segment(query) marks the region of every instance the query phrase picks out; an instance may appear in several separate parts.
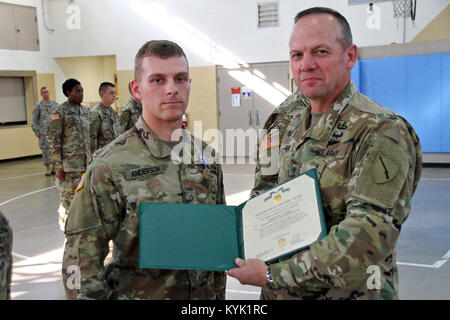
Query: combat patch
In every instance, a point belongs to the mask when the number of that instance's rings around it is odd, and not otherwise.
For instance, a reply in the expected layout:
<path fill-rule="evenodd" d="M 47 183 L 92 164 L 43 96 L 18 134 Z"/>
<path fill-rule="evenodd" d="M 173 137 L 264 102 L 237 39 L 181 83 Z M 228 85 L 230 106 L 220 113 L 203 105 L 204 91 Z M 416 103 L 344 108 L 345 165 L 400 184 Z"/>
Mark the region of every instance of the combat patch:
<path fill-rule="evenodd" d="M 125 172 L 125 179 L 128 180 L 133 180 L 141 178 L 148 175 L 151 175 L 163 173 L 165 170 L 160 166 L 150 166 L 152 167 L 147 167 L 143 168 L 135 169 Z"/>

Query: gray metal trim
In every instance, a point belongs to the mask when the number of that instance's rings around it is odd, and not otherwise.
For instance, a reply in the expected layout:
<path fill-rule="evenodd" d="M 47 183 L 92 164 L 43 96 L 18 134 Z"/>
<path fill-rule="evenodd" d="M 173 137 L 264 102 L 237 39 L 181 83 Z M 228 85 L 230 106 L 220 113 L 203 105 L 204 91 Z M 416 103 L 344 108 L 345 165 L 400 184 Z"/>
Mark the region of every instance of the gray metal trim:
<path fill-rule="evenodd" d="M 420 42 L 414 42 L 403 44 L 394 44 L 378 46 L 363 47 L 359 47 L 358 59 L 360 60 L 376 58 L 382 58 L 389 57 L 402 56 L 421 55 L 426 54 L 445 53 L 450 52 L 450 39 L 445 39 L 441 40 L 436 40 Z"/>

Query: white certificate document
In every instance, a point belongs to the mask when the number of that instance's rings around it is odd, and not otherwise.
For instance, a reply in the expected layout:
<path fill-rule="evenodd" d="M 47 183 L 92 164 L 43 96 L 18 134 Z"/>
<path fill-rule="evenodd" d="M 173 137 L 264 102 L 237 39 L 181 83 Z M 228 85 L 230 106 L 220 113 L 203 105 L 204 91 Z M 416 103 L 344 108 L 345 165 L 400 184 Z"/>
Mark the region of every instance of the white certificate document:
<path fill-rule="evenodd" d="M 242 210 L 242 228 L 245 259 L 256 258 L 265 261 L 269 261 L 287 254 L 292 253 L 308 246 L 313 242 L 325 236 L 326 230 L 324 223 L 318 182 L 313 176 L 303 174 L 246 202 Z"/>

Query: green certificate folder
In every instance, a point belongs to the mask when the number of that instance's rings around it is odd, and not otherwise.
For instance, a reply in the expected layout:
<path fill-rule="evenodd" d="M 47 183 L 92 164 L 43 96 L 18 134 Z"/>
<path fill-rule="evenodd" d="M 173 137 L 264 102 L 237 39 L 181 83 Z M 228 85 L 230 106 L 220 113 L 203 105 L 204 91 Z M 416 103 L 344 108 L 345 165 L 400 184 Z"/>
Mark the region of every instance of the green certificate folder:
<path fill-rule="evenodd" d="M 234 258 L 256 258 L 269 262 L 306 248 L 313 242 L 326 236 L 326 231 L 316 171 L 312 169 L 307 172 L 237 206 L 200 204 L 164 203 L 144 202 L 140 204 L 139 251 L 141 268 L 224 271 L 235 267 Z"/>

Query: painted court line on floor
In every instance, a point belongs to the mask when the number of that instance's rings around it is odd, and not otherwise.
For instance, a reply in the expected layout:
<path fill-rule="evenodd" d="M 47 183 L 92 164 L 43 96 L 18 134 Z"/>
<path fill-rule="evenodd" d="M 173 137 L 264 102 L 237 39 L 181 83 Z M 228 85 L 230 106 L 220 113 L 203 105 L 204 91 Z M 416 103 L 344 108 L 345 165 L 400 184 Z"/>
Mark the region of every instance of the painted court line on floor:
<path fill-rule="evenodd" d="M 8 200 L 1 203 L 0 202 L 0 207 L 9 203 L 15 200 L 16 200 L 35 194 L 44 191 L 49 190 L 57 187 L 55 186 L 51 186 L 53 187 L 49 187 L 41 189 L 31 192 L 18 196 Z"/>
<path fill-rule="evenodd" d="M 30 174 L 21 176 L 18 176 L 6 178 L 0 179 L 0 181 L 4 181 L 17 179 L 27 177 L 39 175 L 43 175 L 43 172 L 39 172 L 39 173 Z"/>
<path fill-rule="evenodd" d="M 450 258 L 450 250 L 448 250 L 446 254 L 439 260 L 437 261 L 432 265 L 421 264 L 409 263 L 401 262 L 397 262 L 397 265 L 401 265 L 419 267 L 428 268 L 432 268 L 437 269 L 443 266 Z"/>

